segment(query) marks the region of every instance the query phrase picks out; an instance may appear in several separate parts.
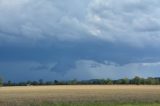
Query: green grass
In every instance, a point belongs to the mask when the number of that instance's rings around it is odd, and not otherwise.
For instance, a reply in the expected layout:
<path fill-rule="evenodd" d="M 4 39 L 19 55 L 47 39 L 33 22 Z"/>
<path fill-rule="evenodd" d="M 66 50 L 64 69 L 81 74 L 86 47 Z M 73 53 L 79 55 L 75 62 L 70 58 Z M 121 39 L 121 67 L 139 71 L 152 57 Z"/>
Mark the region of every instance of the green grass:
<path fill-rule="evenodd" d="M 31 104 L 31 106 L 160 106 L 160 104 L 158 103 L 127 103 L 123 104 L 113 103 L 104 103 L 96 102 L 98 103 L 94 102 L 96 103 L 49 103 L 35 104 Z"/>

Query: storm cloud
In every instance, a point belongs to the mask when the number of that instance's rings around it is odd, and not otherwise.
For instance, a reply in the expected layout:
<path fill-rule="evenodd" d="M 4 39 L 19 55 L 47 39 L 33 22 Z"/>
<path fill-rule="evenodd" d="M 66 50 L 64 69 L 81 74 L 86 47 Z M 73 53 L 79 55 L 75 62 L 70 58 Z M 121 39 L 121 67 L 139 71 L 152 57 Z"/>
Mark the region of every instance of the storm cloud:
<path fill-rule="evenodd" d="M 28 79 L 39 79 L 39 78 L 52 80 L 53 79 L 72 79 L 74 78 L 81 79 L 100 78 L 109 77 L 113 78 L 130 77 L 137 75 L 145 77 L 154 76 L 158 76 L 160 57 L 160 51 L 159 47 L 160 43 L 160 14 L 159 16 L 160 8 L 160 0 L 91 0 L 47 0 L 0 0 L 0 74 L 6 78 L 6 80 L 10 79 L 18 81 Z M 145 64 L 152 64 L 149 66 L 143 65 Z M 16 76 L 24 76 L 18 78 Z"/>
<path fill-rule="evenodd" d="M 3 42 L 24 42 L 20 40 L 28 40 L 34 42 L 51 39 L 66 40 L 72 41 L 73 40 L 78 40 L 91 38 L 95 38 L 105 40 L 108 42 L 116 42 L 126 43 L 135 46 L 153 45 L 154 46 L 158 45 L 160 40 L 160 14 L 159 16 L 160 6 L 159 8 L 160 0 L 121 0 L 123 1 L 115 0 L 117 1 L 109 0 L 86 0 L 76 1 L 70 0 L 66 1 L 58 0 L 38 0 L 40 1 L 32 0 L 16 0 L 12 1 L 6 0 L 0 0 L 0 31 L 1 45 L 3 45 Z"/>

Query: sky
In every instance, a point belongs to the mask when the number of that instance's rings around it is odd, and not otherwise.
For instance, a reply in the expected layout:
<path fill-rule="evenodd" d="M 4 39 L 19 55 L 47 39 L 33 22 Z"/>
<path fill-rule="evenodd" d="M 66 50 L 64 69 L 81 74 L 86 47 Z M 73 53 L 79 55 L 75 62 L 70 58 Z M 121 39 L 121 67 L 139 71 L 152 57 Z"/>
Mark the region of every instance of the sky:
<path fill-rule="evenodd" d="M 8 80 L 17 81 L 38 80 L 40 79 L 47 80 L 67 80 L 76 79 L 80 80 L 95 79 L 105 79 L 109 78 L 113 79 L 117 79 L 126 77 L 131 78 L 135 76 L 145 77 L 160 77 L 160 13 L 160 0 L 0 0 L 0 74 L 6 82 Z"/>

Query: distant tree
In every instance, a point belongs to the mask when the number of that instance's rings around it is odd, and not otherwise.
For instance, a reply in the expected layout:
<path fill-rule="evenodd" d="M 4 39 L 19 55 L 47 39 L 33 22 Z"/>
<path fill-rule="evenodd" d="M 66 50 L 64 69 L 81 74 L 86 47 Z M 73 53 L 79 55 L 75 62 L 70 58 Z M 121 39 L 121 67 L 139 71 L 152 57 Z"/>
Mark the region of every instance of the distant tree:
<path fill-rule="evenodd" d="M 39 85 L 39 83 L 40 82 L 35 81 L 31 82 L 31 85 Z"/>
<path fill-rule="evenodd" d="M 32 82 L 31 81 L 27 81 L 26 84 L 27 86 L 32 85 Z"/>
<path fill-rule="evenodd" d="M 133 78 L 132 83 L 138 85 L 140 85 L 142 80 L 140 77 L 136 76 L 137 77 Z"/>
<path fill-rule="evenodd" d="M 78 84 L 78 81 L 76 79 L 72 79 L 74 80 L 68 81 L 69 86 L 70 85 L 74 85 Z"/>
<path fill-rule="evenodd" d="M 106 84 L 111 85 L 113 84 L 113 80 L 109 79 L 108 78 L 105 82 Z"/>
<path fill-rule="evenodd" d="M 147 77 L 147 82 L 146 80 L 147 84 L 152 85 L 156 85 L 156 84 L 160 82 L 157 80 L 157 79 L 149 77 L 148 79 Z"/>
<path fill-rule="evenodd" d="M 160 84 L 160 80 L 157 78 L 155 78 L 156 84 L 157 85 L 159 85 Z"/>
<path fill-rule="evenodd" d="M 44 83 L 43 79 L 40 79 L 39 81 L 39 85 L 43 85 Z"/>
<path fill-rule="evenodd" d="M 120 79 L 118 80 L 116 80 L 112 83 L 117 84 L 122 84 L 122 80 Z"/>
<path fill-rule="evenodd" d="M 3 81 L 1 77 L 0 78 L 0 86 L 2 86 L 3 85 Z"/>
<path fill-rule="evenodd" d="M 101 79 L 100 81 L 99 79 L 99 84 L 103 85 L 106 84 L 106 80 L 105 79 Z"/>
<path fill-rule="evenodd" d="M 141 85 L 145 85 L 146 83 L 146 79 L 144 78 L 140 78 L 140 83 Z"/>
<path fill-rule="evenodd" d="M 56 80 L 52 81 L 44 81 L 41 79 L 38 81 L 33 81 L 21 82 L 17 82 L 15 83 L 10 81 L 3 83 L 3 81 L 1 77 L 0 80 L 0 86 L 24 86 L 28 85 L 26 86 L 33 85 L 74 85 L 83 84 L 87 85 L 87 84 L 91 85 L 90 84 L 94 85 L 98 84 L 101 85 L 105 84 L 109 85 L 116 84 L 122 84 L 126 85 L 130 84 L 145 85 L 156 85 L 160 84 L 160 78 L 151 78 L 153 77 L 146 78 L 142 78 L 137 76 L 132 79 L 125 78 L 117 80 L 105 79 L 96 79 L 86 80 L 82 80 L 80 81 L 75 79 L 73 80 L 60 81 Z"/>
<path fill-rule="evenodd" d="M 131 81 L 127 78 L 124 78 L 123 80 L 123 84 L 129 84 L 130 82 Z"/>
<path fill-rule="evenodd" d="M 9 80 L 7 83 L 8 86 L 12 86 L 13 85 L 12 81 Z"/>
<path fill-rule="evenodd" d="M 54 83 L 55 85 L 59 84 L 59 81 L 55 80 L 54 79 Z"/>
<path fill-rule="evenodd" d="M 17 84 L 13 84 L 15 85 L 22 86 L 26 86 L 27 84 L 27 82 L 20 82 Z"/>
<path fill-rule="evenodd" d="M 44 84 L 47 85 L 52 85 L 55 84 L 51 81 L 48 81 Z"/>

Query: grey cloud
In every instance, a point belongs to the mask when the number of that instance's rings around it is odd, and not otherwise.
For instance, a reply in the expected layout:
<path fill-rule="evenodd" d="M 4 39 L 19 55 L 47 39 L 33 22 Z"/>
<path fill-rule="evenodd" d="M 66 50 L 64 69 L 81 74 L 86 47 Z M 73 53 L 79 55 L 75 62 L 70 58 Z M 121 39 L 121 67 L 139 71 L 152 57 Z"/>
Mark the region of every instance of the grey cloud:
<path fill-rule="evenodd" d="M 109 77 L 116 78 L 127 76 L 131 77 L 135 75 L 146 76 L 155 76 L 159 75 L 158 71 L 160 58 L 159 54 L 160 52 L 159 48 L 160 36 L 160 14 L 159 16 L 160 8 L 160 0 L 91 0 L 38 0 L 16 0 L 12 1 L 8 0 L 0 0 L 0 70 L 1 68 L 0 74 L 4 75 L 8 79 L 15 80 L 38 79 L 43 78 L 48 79 L 70 79 L 75 78 L 84 79 Z M 138 47 L 144 47 L 142 48 L 136 48 Z"/>
<path fill-rule="evenodd" d="M 128 44 L 134 46 L 158 46 L 160 39 L 160 19 L 159 10 L 160 12 L 159 4 L 160 4 L 159 0 L 121 0 L 123 1 L 115 0 L 85 0 L 77 1 L 69 0 L 65 1 L 53 0 L 16 0 L 12 1 L 6 0 L 1 0 L 0 3 L 0 42 L 2 46 L 6 42 L 16 44 L 17 41 L 21 43 L 26 42 L 32 43 L 33 45 L 40 41 L 44 40 L 50 42 L 54 42 L 54 40 L 69 41 L 81 40 L 88 39 L 99 39 L 104 40 L 108 42 L 121 43 Z"/>
<path fill-rule="evenodd" d="M 136 76 L 147 77 L 158 77 L 160 75 L 159 72 L 160 64 L 159 62 L 147 63 L 130 63 L 123 65 L 119 65 L 115 63 L 111 62 L 104 63 L 100 63 L 95 61 L 89 60 L 80 60 L 76 62 L 76 67 L 71 69 L 66 75 L 65 77 L 69 78 L 67 79 L 71 78 L 86 79 L 92 79 L 99 78 L 97 79 L 108 78 L 115 79 L 127 77 L 130 78 L 132 78 Z M 97 67 L 91 67 L 96 64 Z"/>
<path fill-rule="evenodd" d="M 160 62 L 147 62 L 149 63 L 144 62 L 134 63 L 130 63 L 122 65 L 117 64 L 117 63 L 106 61 L 102 63 L 92 60 L 78 60 L 74 62 L 76 63 L 71 63 L 75 65 L 76 66 L 66 69 L 65 67 L 64 69 L 68 70 L 65 72 L 51 71 L 50 69 L 56 65 L 52 63 L 45 64 L 47 63 L 31 62 L 6 62 L 0 63 L 0 70 L 2 70 L 0 73 L 5 79 L 6 81 L 9 80 L 17 81 L 36 80 L 42 79 L 47 80 L 66 80 L 75 79 L 75 78 L 79 80 L 92 79 L 100 79 L 105 78 L 117 79 L 126 77 L 131 78 L 135 76 L 148 77 L 159 77 L 160 73 L 159 74 L 160 68 Z M 38 67 L 34 69 L 40 70 L 38 71 L 33 71 L 32 67 Z M 41 67 L 44 66 L 46 67 Z M 8 71 L 7 73 L 5 72 Z"/>
<path fill-rule="evenodd" d="M 31 61 L 24 61 L 26 62 L 22 61 L 17 62 L 13 61 L 15 62 L 0 62 L 0 75 L 2 75 L 5 81 L 11 80 L 14 81 L 19 81 L 36 80 L 42 79 L 46 80 L 50 80 L 59 79 L 63 77 L 58 74 L 60 73 L 53 72 L 52 73 L 51 68 L 55 66 L 55 65 L 54 61 L 53 63 L 43 63 Z"/>
<path fill-rule="evenodd" d="M 16 0 L 13 2 L 11 2 L 7 0 L 1 0 L 0 7 L 0 16 L 1 14 L 0 23 L 0 29 L 1 35 L 0 37 L 7 41 L 11 42 L 13 40 L 14 43 L 15 39 L 11 39 L 12 37 L 16 39 L 17 38 L 21 38 L 24 40 L 28 39 L 34 41 L 44 39 L 50 39 L 50 36 L 53 40 L 54 39 L 58 38 L 62 40 L 69 39 L 67 40 L 81 38 L 82 35 L 79 35 L 79 33 L 85 33 L 86 27 L 83 23 L 80 22 L 83 17 L 80 17 L 80 14 L 84 14 L 85 10 L 81 9 L 81 11 L 75 9 L 74 10 L 72 5 L 70 5 L 70 1 L 44 0 L 37 1 L 35 0 Z M 81 4 L 81 2 L 73 2 L 75 7 L 80 8 L 79 5 L 83 7 L 84 5 L 85 7 L 86 0 L 84 3 L 84 0 Z M 9 39 L 7 39 L 7 36 L 9 36 Z M 5 34 L 8 33 L 10 34 Z"/>
<path fill-rule="evenodd" d="M 56 63 L 49 63 L 51 64 L 43 63 L 44 64 L 41 63 L 37 64 L 39 63 L 35 64 L 32 66 L 31 66 L 29 70 L 34 71 L 52 71 L 52 70 L 56 65 Z"/>
<path fill-rule="evenodd" d="M 121 0 L 123 1 L 115 0 L 95 0 L 90 6 L 88 16 L 89 23 L 91 27 L 90 31 L 98 38 L 104 39 L 110 42 L 117 42 L 126 43 L 134 46 L 157 45 L 159 41 L 160 35 L 159 30 L 160 32 L 160 17 L 159 13 L 160 9 L 158 5 L 160 4 L 159 0 L 151 0 L 153 1 L 147 0 Z"/>

